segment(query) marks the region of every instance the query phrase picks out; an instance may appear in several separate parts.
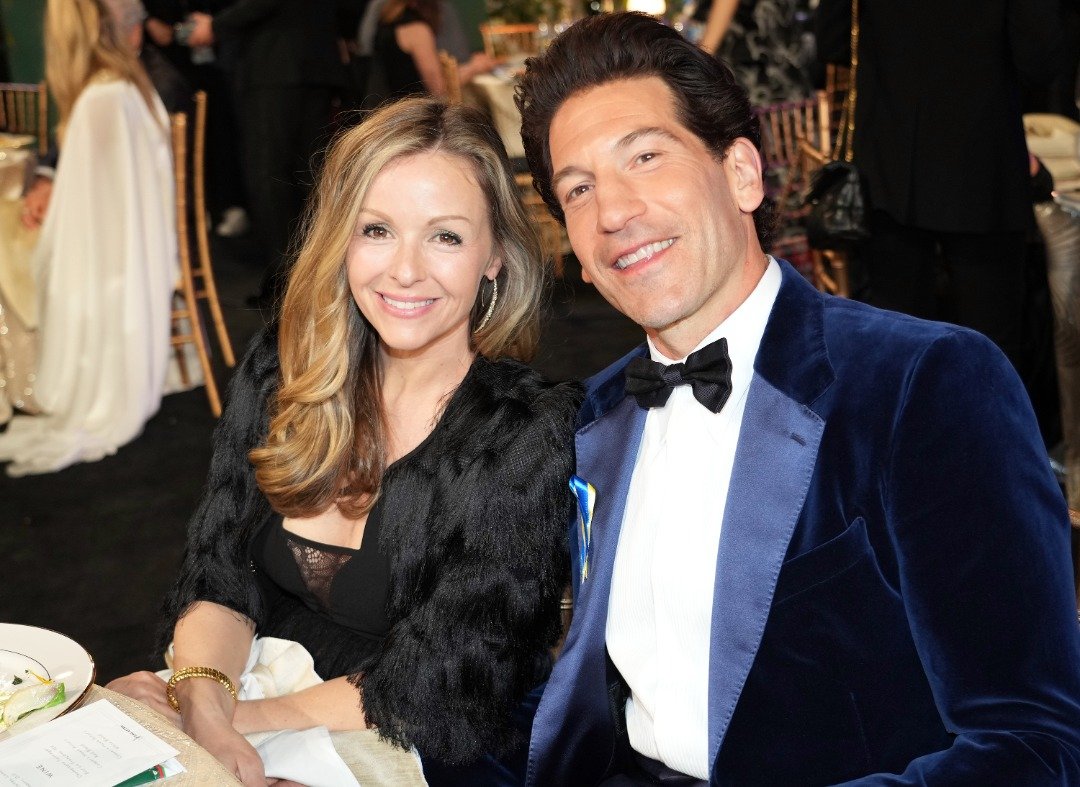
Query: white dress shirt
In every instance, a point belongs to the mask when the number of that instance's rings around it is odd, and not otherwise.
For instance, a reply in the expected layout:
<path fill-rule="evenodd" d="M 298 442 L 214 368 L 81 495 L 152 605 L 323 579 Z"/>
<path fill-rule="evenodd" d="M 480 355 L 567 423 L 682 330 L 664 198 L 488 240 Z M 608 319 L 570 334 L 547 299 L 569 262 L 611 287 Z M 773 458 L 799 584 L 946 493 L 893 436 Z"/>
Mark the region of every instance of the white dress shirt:
<path fill-rule="evenodd" d="M 676 386 L 664 407 L 649 410 L 632 478 L 614 564 L 606 632 L 608 652 L 632 691 L 625 707 L 629 739 L 633 749 L 682 773 L 702 779 L 709 779 L 708 736 L 708 682 L 711 622 L 717 553 L 736 447 L 757 351 L 782 280 L 778 262 L 770 258 L 765 274 L 748 298 L 694 349 L 726 337 L 732 365 L 730 397 L 719 413 L 712 413 L 694 398 L 690 385 Z M 649 341 L 650 356 L 664 365 L 676 362 L 664 357 Z"/>

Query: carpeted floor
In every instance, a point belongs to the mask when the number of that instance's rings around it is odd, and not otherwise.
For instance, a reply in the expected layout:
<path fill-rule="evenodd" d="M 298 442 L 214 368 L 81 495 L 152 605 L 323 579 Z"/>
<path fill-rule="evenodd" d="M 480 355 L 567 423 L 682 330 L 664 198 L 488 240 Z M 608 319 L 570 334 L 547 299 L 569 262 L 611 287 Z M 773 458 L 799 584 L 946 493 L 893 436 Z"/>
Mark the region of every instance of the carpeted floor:
<path fill-rule="evenodd" d="M 138 439 L 102 462 L 75 466 L 55 474 L 12 479 L 0 473 L 0 622 L 31 624 L 57 630 L 81 642 L 96 659 L 99 684 L 136 669 L 159 667 L 160 658 L 150 653 L 160 602 L 179 565 L 187 520 L 200 494 L 210 454 L 210 438 L 214 423 L 202 388 L 164 398 L 161 409 Z M 554 379 L 580 378 L 598 370 L 642 340 L 641 332 L 604 302 L 591 286 L 583 284 L 575 260 L 569 259 L 565 278 L 553 285 L 537 368 Z M 263 322 L 262 314 L 244 306 L 244 297 L 255 290 L 261 273 L 249 242 L 215 239 L 214 263 L 226 321 L 238 354 Z M 217 359 L 217 378 L 223 389 L 229 373 Z"/>

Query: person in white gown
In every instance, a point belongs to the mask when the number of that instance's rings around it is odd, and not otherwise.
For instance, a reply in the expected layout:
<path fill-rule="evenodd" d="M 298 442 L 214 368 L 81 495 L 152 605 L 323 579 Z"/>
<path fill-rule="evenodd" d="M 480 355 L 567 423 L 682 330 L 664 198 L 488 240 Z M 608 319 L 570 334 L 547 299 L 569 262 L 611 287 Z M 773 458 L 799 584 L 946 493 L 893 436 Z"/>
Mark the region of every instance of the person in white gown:
<path fill-rule="evenodd" d="M 178 276 L 172 169 L 166 112 L 137 59 L 143 12 L 138 0 L 49 0 L 46 12 L 47 76 L 60 111 L 61 159 L 32 263 L 37 286 L 38 365 L 34 393 L 42 415 L 16 415 L 0 438 L 0 461 L 8 461 L 8 475 L 50 472 L 75 463 L 100 460 L 137 436 L 159 407 L 168 368 L 171 296 Z"/>

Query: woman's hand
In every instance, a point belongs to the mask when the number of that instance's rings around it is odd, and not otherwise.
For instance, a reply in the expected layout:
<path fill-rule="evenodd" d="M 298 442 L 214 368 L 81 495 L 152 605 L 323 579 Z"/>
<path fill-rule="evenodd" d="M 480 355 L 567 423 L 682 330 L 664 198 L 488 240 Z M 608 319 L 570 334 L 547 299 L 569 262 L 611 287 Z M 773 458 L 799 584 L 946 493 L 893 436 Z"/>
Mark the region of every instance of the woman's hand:
<path fill-rule="evenodd" d="M 50 178 L 38 176 L 27 191 L 24 200 L 24 209 L 21 216 L 21 221 L 24 227 L 31 230 L 38 229 L 43 223 L 51 196 L 53 182 Z"/>
<path fill-rule="evenodd" d="M 181 717 L 168 703 L 165 692 L 166 682 L 154 673 L 147 671 L 140 671 L 114 680 L 107 684 L 106 688 L 141 702 L 159 713 L 176 726 L 181 726 Z"/>
<path fill-rule="evenodd" d="M 157 18 L 151 17 L 145 21 L 145 28 L 147 33 L 154 43 L 161 47 L 165 47 L 169 45 L 173 42 L 173 30 L 172 26 Z"/>
<path fill-rule="evenodd" d="M 200 745 L 215 757 L 223 766 L 247 787 L 264 787 L 268 784 L 261 759 L 254 747 L 233 727 L 230 720 L 226 718 L 215 709 L 204 711 L 194 708 L 190 713 L 185 712 L 183 723 L 183 730 Z"/>

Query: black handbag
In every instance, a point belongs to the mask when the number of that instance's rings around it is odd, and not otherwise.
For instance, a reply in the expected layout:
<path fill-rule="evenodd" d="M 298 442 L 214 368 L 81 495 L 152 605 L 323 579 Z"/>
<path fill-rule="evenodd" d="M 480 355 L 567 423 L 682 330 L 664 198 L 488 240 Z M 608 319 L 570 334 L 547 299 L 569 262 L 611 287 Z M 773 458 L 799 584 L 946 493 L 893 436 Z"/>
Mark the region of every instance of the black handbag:
<path fill-rule="evenodd" d="M 865 200 L 859 173 L 854 163 L 843 159 L 827 162 L 813 177 L 805 198 L 809 209 L 806 218 L 806 235 L 811 247 L 819 249 L 832 249 L 849 246 L 864 240 L 869 236 Z"/>
<path fill-rule="evenodd" d="M 805 220 L 807 239 L 810 246 L 817 249 L 831 249 L 846 248 L 869 237 L 867 204 L 858 170 L 853 161 L 853 139 L 855 127 L 856 86 L 859 27 L 858 16 L 858 0 L 852 0 L 851 37 L 851 61 L 848 91 L 844 101 L 839 129 L 832 153 L 832 160 L 823 165 L 814 175 L 804 197 L 808 209 Z"/>

